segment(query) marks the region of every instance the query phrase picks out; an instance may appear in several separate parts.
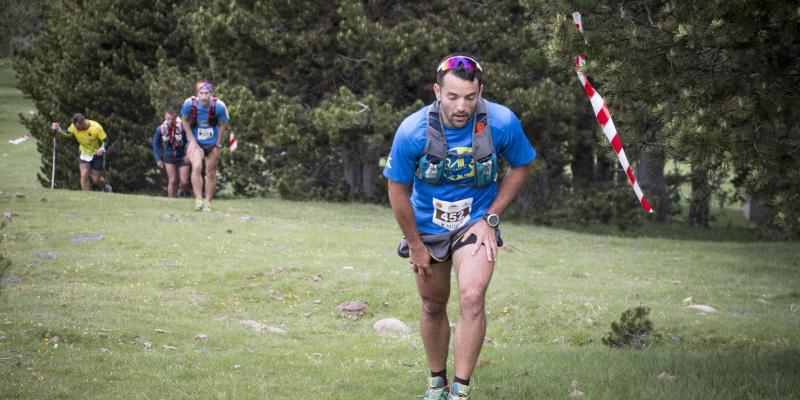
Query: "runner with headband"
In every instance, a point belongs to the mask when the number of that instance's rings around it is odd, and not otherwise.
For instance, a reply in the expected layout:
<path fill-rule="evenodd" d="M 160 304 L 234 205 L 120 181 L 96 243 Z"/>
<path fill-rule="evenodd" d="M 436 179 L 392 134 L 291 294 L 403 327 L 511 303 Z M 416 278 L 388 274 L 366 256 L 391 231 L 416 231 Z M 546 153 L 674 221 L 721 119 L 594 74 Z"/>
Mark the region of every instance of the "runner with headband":
<path fill-rule="evenodd" d="M 406 118 L 397 129 L 384 173 L 388 180 L 389 200 L 404 237 L 397 248 L 400 257 L 408 257 L 422 303 L 420 329 L 431 375 L 423 398 L 432 400 L 469 399 L 471 395 L 470 380 L 480 353 L 486 330 L 485 297 L 502 241 L 499 227 L 500 216 L 518 193 L 525 181 L 536 154 L 522 129 L 519 119 L 506 107 L 483 99 L 483 69 L 475 57 L 458 54 L 446 57 L 438 65 L 434 87 L 436 101 Z M 446 369 L 450 332 L 447 305 L 450 296 L 451 267 L 455 267 L 461 313 L 456 326 L 454 342 L 454 382 L 449 386 Z M 510 166 L 502 181 L 497 180 L 500 157 Z"/>
<path fill-rule="evenodd" d="M 213 96 L 213 87 L 208 81 L 198 81 L 195 86 L 196 96 L 191 96 L 184 101 L 181 112 L 181 116 L 184 132 L 192 132 L 186 135 L 189 141 L 186 151 L 186 159 L 191 163 L 191 181 L 196 201 L 194 211 L 211 211 L 210 205 L 216 189 L 217 179 L 217 167 L 227 123 L 229 118 L 225 104 Z M 202 175 L 203 167 L 205 161 L 205 183 Z"/>

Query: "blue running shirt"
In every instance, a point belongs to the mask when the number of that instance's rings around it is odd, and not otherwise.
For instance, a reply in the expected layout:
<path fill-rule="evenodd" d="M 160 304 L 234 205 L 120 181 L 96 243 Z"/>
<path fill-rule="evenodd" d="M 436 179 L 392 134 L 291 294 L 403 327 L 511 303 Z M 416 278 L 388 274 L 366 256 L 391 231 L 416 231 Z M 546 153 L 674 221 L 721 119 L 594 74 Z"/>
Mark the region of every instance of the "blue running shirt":
<path fill-rule="evenodd" d="M 498 182 L 479 188 L 471 185 L 474 175 L 472 160 L 472 135 L 475 116 L 465 127 L 458 129 L 445 127 L 448 154 L 443 185 L 431 185 L 416 176 L 417 163 L 424 153 L 429 105 L 404 119 L 396 132 L 390 154 L 383 172 L 385 177 L 401 184 L 413 184 L 411 199 L 418 231 L 425 234 L 437 234 L 452 231 L 481 219 L 497 195 Z M 507 107 L 488 101 L 488 112 L 494 146 L 498 157 L 502 156 L 511 167 L 521 167 L 534 161 L 536 153 L 523 131 L 519 119 Z"/>
<path fill-rule="evenodd" d="M 199 104 L 199 100 L 196 101 L 198 105 L 197 114 L 197 126 L 192 128 L 192 132 L 195 139 L 201 144 L 205 145 L 216 144 L 219 136 L 219 126 L 210 127 L 208 119 L 210 104 L 204 107 Z M 217 98 L 215 111 L 218 123 L 228 122 L 229 118 L 225 104 Z M 188 119 L 191 124 L 191 117 L 192 97 L 185 100 L 182 106 L 181 113 L 181 117 Z"/>

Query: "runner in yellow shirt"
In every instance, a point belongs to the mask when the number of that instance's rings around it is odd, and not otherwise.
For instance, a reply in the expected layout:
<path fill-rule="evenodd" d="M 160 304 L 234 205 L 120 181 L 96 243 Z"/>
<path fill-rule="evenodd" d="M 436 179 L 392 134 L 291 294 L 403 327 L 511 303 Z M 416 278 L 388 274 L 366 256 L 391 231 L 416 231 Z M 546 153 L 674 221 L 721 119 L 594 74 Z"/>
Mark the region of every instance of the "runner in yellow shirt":
<path fill-rule="evenodd" d="M 97 186 L 103 188 L 108 192 L 112 191 L 111 186 L 107 184 L 102 175 L 103 167 L 103 156 L 105 155 L 108 138 L 102 126 L 97 122 L 92 120 L 86 119 L 84 115 L 80 113 L 76 113 L 72 118 L 72 123 L 65 133 L 58 122 L 53 122 L 51 128 L 54 132 L 58 132 L 61 136 L 68 137 L 73 137 L 78 141 L 80 153 L 79 157 L 80 179 L 81 187 L 83 191 L 90 191 L 89 177 L 91 176 L 91 181 Z"/>

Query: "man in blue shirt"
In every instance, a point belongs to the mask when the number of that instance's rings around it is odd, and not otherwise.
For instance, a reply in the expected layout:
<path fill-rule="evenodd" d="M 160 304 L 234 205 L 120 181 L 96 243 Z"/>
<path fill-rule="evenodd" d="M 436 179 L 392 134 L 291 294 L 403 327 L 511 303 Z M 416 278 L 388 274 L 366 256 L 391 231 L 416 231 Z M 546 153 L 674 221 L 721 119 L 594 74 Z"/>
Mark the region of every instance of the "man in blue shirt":
<path fill-rule="evenodd" d="M 409 257 L 422 303 L 420 329 L 431 374 L 425 394 L 426 399 L 467 399 L 471 396 L 470 379 L 479 356 L 486 329 L 484 304 L 486 291 L 493 273 L 498 248 L 502 243 L 498 227 L 501 214 L 516 196 L 525 181 L 536 154 L 524 133 L 519 119 L 507 107 L 482 100 L 482 69 L 476 58 L 466 55 L 450 55 L 439 64 L 434 89 L 437 101 L 406 118 L 397 130 L 384 173 L 388 180 L 388 195 L 396 218 L 405 237 L 398 249 L 400 256 Z M 451 266 L 455 266 L 461 312 L 455 331 L 455 374 L 452 386 L 448 385 L 446 369 L 450 331 L 446 309 L 450 291 Z M 504 158 L 510 167 L 501 183 L 496 182 L 498 157 Z"/>
<path fill-rule="evenodd" d="M 186 99 L 183 104 L 181 112 L 181 119 L 185 132 L 192 132 L 188 137 L 187 157 L 192 166 L 191 180 L 196 202 L 194 211 L 210 211 L 210 204 L 216 189 L 217 179 L 217 168 L 220 152 L 223 146 L 223 138 L 229 118 L 225 104 L 212 95 L 213 91 L 212 85 L 206 81 L 198 81 L 195 88 L 197 95 Z M 203 189 L 204 185 L 202 173 L 203 167 L 203 161 L 205 161 L 206 180 L 205 185 L 205 201 L 203 197 Z"/>
<path fill-rule="evenodd" d="M 182 124 L 176 124 L 177 114 L 173 109 L 168 109 L 164 115 L 164 121 L 156 130 L 153 136 L 153 147 L 154 157 L 159 169 L 166 169 L 168 184 L 167 188 L 169 197 L 178 197 L 178 187 L 180 187 L 180 193 L 184 193 L 187 189 L 189 184 L 189 164 L 184 160 L 186 153 L 187 138 L 183 131 Z"/>

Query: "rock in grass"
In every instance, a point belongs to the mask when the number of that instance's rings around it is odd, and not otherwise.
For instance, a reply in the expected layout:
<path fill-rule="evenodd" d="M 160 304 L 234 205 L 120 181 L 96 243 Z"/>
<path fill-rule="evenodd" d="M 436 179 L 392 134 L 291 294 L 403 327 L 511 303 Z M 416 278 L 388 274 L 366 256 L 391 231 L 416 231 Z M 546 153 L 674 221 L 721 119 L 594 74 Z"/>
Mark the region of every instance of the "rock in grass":
<path fill-rule="evenodd" d="M 580 383 L 576 380 L 573 379 L 571 382 L 571 386 L 572 390 L 569 394 L 570 399 L 571 398 L 577 398 L 582 397 L 585 393 L 579 389 Z"/>
<path fill-rule="evenodd" d="M 698 305 L 691 305 L 687 307 L 687 308 L 696 310 L 703 314 L 707 314 L 717 312 L 715 311 L 717 310 L 710 306 L 697 304 Z"/>
<path fill-rule="evenodd" d="M 352 300 L 341 304 L 337 308 L 339 313 L 349 319 L 354 321 L 358 319 L 364 315 L 367 309 L 368 305 L 366 302 L 359 300 Z"/>
<path fill-rule="evenodd" d="M 206 334 L 202 334 L 202 333 L 195 336 L 194 337 L 195 340 L 204 341 L 206 341 L 210 339 L 210 337 Z"/>
<path fill-rule="evenodd" d="M 665 371 L 663 372 L 657 376 L 657 379 L 661 381 L 671 381 L 675 379 L 675 376 L 671 375 Z"/>
<path fill-rule="evenodd" d="M 379 333 L 384 334 L 407 334 L 410 332 L 410 328 L 403 322 L 398 319 L 394 318 L 388 318 L 376 321 L 373 326 L 373 329 Z"/>
<path fill-rule="evenodd" d="M 18 276 L 14 276 L 2 281 L 0 281 L 0 286 L 13 286 L 17 285 L 23 281 Z"/>
<path fill-rule="evenodd" d="M 239 322 L 244 325 L 248 326 L 259 332 L 266 331 L 271 333 L 282 334 L 286 334 L 287 332 L 281 328 L 275 327 L 268 325 L 252 320 L 243 320 Z"/>
<path fill-rule="evenodd" d="M 94 233 L 91 234 L 77 237 L 70 239 L 70 243 L 72 244 L 76 244 L 83 243 L 89 241 L 98 241 L 104 239 L 101 235 Z"/>

